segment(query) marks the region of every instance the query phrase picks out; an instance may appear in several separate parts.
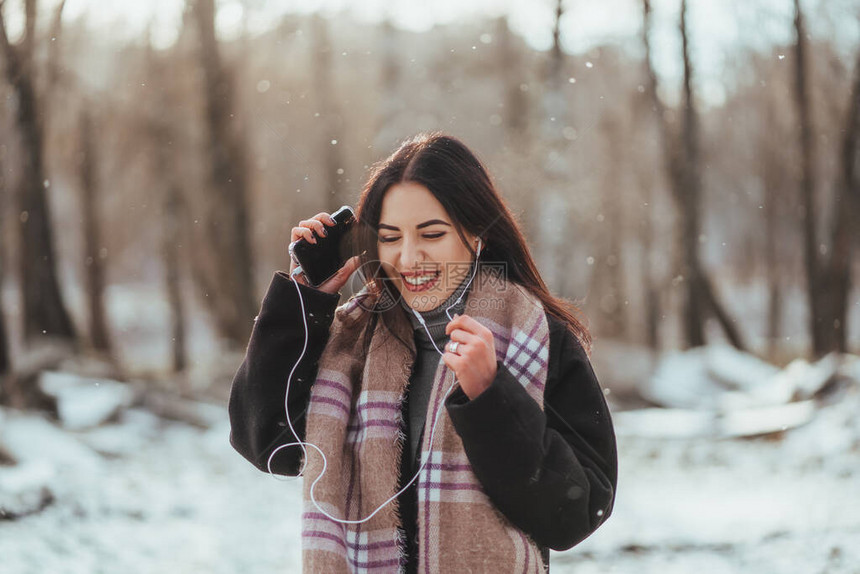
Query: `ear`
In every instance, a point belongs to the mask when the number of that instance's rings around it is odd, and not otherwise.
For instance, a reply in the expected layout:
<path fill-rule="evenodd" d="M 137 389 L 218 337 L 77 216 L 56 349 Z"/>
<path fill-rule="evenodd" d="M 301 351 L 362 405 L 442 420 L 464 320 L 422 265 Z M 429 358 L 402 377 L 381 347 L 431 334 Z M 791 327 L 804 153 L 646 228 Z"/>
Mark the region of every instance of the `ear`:
<path fill-rule="evenodd" d="M 471 250 L 479 256 L 481 251 L 485 248 L 485 246 L 481 237 L 477 235 L 474 235 L 464 230 L 464 237 L 466 245 L 471 248 Z"/>

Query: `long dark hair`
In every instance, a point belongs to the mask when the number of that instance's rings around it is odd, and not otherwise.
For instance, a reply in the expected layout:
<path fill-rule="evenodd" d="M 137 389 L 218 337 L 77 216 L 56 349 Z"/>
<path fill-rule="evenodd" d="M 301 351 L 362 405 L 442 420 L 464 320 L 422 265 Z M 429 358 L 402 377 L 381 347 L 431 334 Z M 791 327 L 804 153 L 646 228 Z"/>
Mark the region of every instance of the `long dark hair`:
<path fill-rule="evenodd" d="M 546 311 L 564 322 L 587 352 L 591 353 L 591 337 L 585 323 L 579 319 L 582 311 L 568 301 L 551 295 L 541 277 L 514 216 L 498 193 L 485 168 L 472 151 L 457 138 L 437 132 L 419 134 L 403 142 L 393 154 L 374 165 L 359 200 L 356 213 L 359 224 L 356 237 L 359 252 L 366 250 L 362 257 L 362 267 L 368 290 L 381 296 L 381 300 L 396 301 L 400 298 L 379 264 L 377 245 L 378 226 L 385 194 L 392 185 L 413 181 L 426 187 L 441 204 L 452 219 L 458 234 L 474 256 L 475 250 L 466 240 L 463 230 L 483 239 L 482 260 L 506 264 L 507 279 L 520 285 L 541 300 Z M 389 327 L 403 312 L 400 305 L 389 305 L 371 316 L 366 346 L 380 316 Z"/>

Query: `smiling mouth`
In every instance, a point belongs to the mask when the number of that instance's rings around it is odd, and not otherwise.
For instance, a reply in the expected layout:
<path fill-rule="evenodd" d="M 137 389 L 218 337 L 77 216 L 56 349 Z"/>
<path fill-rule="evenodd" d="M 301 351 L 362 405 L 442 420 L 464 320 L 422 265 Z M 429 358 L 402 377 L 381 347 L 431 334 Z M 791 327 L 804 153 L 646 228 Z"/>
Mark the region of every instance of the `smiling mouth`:
<path fill-rule="evenodd" d="M 438 270 L 432 273 L 412 274 L 408 276 L 401 274 L 401 278 L 406 289 L 412 292 L 424 291 L 435 285 L 438 282 L 441 272 Z"/>

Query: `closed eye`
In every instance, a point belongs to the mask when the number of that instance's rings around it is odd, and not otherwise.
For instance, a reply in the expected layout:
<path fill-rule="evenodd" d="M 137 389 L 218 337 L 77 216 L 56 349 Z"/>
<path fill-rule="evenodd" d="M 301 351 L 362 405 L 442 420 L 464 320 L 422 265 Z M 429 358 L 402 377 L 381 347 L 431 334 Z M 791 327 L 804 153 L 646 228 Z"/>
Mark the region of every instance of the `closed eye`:
<path fill-rule="evenodd" d="M 426 233 L 421 236 L 425 239 L 438 239 L 445 236 L 445 231 L 438 231 L 434 233 Z M 400 235 L 390 235 L 386 237 L 379 236 L 379 243 L 393 243 L 399 239 L 400 239 Z"/>

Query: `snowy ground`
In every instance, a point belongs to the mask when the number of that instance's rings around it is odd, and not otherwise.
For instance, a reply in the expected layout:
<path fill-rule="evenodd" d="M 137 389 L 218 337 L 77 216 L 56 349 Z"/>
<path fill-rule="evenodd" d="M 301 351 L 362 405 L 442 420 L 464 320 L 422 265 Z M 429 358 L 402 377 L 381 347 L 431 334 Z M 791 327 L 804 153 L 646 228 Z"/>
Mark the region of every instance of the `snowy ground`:
<path fill-rule="evenodd" d="M 781 438 L 706 440 L 674 440 L 619 437 L 620 478 L 614 514 L 602 528 L 572 551 L 552 557 L 553 571 L 582 574 L 650 572 L 672 574 L 798 573 L 857 574 L 860 570 L 860 447 L 859 398 L 856 392 L 847 402 L 822 411 L 811 424 L 788 432 Z"/>
<path fill-rule="evenodd" d="M 178 423 L 165 423 L 145 411 L 131 410 L 125 412 L 121 423 L 75 434 L 78 439 L 96 445 L 111 457 L 69 461 L 57 456 L 57 471 L 49 482 L 57 500 L 42 512 L 13 521 L 0 522 L 0 554 L 3 574 L 70 573 L 180 573 L 295 572 L 299 570 L 299 512 L 301 492 L 299 482 L 281 482 L 258 472 L 228 446 L 229 427 L 226 422 L 205 431 Z M 45 431 L 41 424 L 31 430 L 38 433 Z"/>
<path fill-rule="evenodd" d="M 297 572 L 300 568 L 300 481 L 280 481 L 257 471 L 229 447 L 227 418 L 208 430 L 166 422 L 141 409 L 128 409 L 117 422 L 82 431 L 63 430 L 37 416 L 0 412 L 0 434 L 10 449 L 29 459 L 14 467 L 0 467 L 0 487 L 14 483 L 14 473 L 26 473 L 30 480 L 44 480 L 56 499 L 42 511 L 16 520 L 0 520 L 0 569 L 4 574 L 81 573 L 230 573 Z M 832 405 L 822 408 L 811 423 L 772 438 L 671 440 L 619 435 L 620 475 L 615 512 L 600 530 L 573 550 L 551 556 L 553 573 L 800 573 L 857 574 L 860 568 L 860 430 L 860 393 L 855 385 Z"/>

